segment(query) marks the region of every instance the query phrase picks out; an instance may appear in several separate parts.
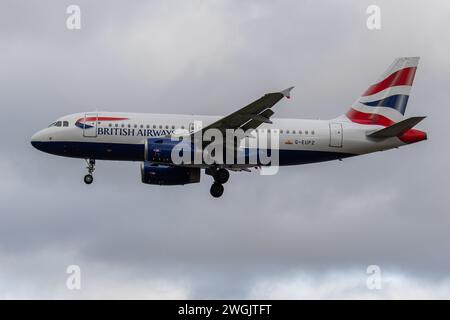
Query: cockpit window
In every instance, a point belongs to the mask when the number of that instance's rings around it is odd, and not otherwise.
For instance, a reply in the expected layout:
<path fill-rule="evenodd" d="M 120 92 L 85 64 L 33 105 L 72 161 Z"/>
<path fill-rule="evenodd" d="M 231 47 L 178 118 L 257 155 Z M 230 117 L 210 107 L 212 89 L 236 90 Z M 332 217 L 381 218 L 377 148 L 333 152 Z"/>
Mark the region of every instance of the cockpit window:
<path fill-rule="evenodd" d="M 68 127 L 69 124 L 68 121 L 63 121 L 63 127 Z"/>
<path fill-rule="evenodd" d="M 52 123 L 47 127 L 54 127 L 52 126 L 61 127 L 62 125 L 62 121 L 57 121 Z M 68 121 L 64 121 L 65 123 Z M 66 126 L 65 124 L 64 126 Z"/>

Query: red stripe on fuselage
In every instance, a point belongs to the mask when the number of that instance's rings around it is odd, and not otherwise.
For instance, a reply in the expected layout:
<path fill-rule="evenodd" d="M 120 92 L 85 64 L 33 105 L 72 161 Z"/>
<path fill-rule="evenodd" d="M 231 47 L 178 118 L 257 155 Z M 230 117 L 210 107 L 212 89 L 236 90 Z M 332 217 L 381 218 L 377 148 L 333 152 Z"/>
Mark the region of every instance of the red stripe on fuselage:
<path fill-rule="evenodd" d="M 416 71 L 416 67 L 409 67 L 397 71 L 390 75 L 386 78 L 380 82 L 369 87 L 363 94 L 363 96 L 368 96 L 379 92 L 387 88 L 395 86 L 408 85 L 412 85 Z"/>
<path fill-rule="evenodd" d="M 427 139 L 427 133 L 416 129 L 410 129 L 404 133 L 400 136 L 398 138 L 403 142 L 409 144 L 421 141 Z"/>
<path fill-rule="evenodd" d="M 129 118 L 111 117 L 89 117 L 85 118 L 81 118 L 76 121 L 76 122 L 87 121 L 115 121 L 124 120 L 128 120 Z"/>

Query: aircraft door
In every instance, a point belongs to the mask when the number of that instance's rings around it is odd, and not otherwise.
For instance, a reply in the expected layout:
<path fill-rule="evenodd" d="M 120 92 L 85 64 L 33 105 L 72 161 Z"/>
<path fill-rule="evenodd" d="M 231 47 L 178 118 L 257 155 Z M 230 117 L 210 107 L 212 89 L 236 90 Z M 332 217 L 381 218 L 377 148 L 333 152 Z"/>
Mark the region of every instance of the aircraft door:
<path fill-rule="evenodd" d="M 83 135 L 85 137 L 97 137 L 97 129 L 98 117 L 98 113 L 86 113 L 84 118 Z"/>
<path fill-rule="evenodd" d="M 191 134 L 200 130 L 201 130 L 202 126 L 202 121 L 194 121 L 189 124 L 189 133 Z"/>
<path fill-rule="evenodd" d="M 329 124 L 330 134 L 330 141 L 329 146 L 332 147 L 336 147 L 341 148 L 343 144 L 343 131 L 342 124 L 340 123 L 331 123 Z"/>

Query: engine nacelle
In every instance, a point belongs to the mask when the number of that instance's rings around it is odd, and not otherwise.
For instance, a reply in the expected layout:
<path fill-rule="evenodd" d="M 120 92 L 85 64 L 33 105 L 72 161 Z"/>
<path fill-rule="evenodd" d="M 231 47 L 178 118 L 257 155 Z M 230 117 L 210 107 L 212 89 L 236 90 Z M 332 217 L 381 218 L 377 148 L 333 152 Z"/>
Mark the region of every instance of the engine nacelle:
<path fill-rule="evenodd" d="M 194 148 L 192 144 L 185 141 L 175 141 L 170 138 L 148 138 L 145 143 L 145 152 L 144 156 L 145 160 L 153 163 L 164 164 L 182 164 L 184 159 L 184 163 L 193 163 L 194 157 Z M 175 159 L 171 157 L 175 154 Z"/>
<path fill-rule="evenodd" d="M 200 182 L 200 168 L 193 168 L 179 167 L 160 165 L 156 164 L 152 164 L 148 162 L 143 162 L 141 165 L 141 176 L 142 182 L 146 184 L 165 185 L 181 185 Z"/>

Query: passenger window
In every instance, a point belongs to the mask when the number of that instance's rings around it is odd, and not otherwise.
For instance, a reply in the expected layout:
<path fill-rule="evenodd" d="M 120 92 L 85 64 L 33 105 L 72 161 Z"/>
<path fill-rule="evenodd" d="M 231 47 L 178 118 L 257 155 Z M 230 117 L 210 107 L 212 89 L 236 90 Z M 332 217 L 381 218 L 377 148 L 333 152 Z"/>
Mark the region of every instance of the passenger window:
<path fill-rule="evenodd" d="M 159 129 L 162 129 L 164 127 L 161 125 L 159 125 Z"/>
<path fill-rule="evenodd" d="M 165 129 L 169 129 L 169 126 L 167 125 L 166 124 Z"/>
<path fill-rule="evenodd" d="M 153 129 L 156 129 L 156 125 L 153 125 Z"/>
<path fill-rule="evenodd" d="M 280 134 L 283 134 L 283 130 L 280 130 Z"/>
<path fill-rule="evenodd" d="M 314 135 L 315 133 L 314 129 L 313 131 L 312 129 L 311 134 Z"/>
<path fill-rule="evenodd" d="M 286 134 L 289 134 L 291 132 L 288 130 L 286 130 Z"/>
<path fill-rule="evenodd" d="M 307 135 L 308 134 L 308 130 L 305 130 L 305 134 Z"/>
<path fill-rule="evenodd" d="M 180 126 L 182 127 L 180 128 L 184 130 L 185 128 L 185 126 Z"/>

